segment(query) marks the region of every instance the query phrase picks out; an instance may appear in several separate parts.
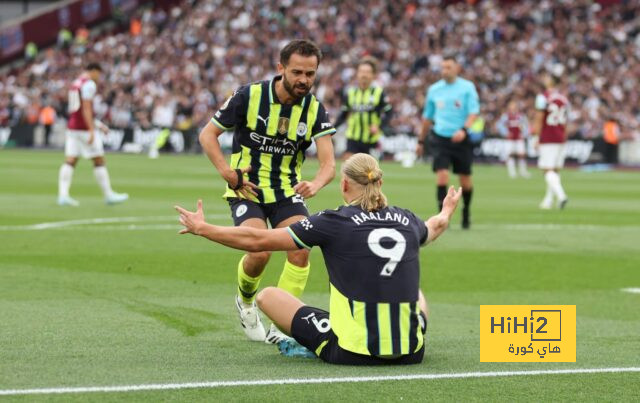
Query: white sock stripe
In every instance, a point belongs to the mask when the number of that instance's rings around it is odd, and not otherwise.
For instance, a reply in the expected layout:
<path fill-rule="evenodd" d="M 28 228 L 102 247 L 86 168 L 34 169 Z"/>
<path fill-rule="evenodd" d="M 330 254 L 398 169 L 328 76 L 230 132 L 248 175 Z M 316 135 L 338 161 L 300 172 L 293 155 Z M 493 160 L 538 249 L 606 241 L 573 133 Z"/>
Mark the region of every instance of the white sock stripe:
<path fill-rule="evenodd" d="M 63 387 L 55 388 L 15 389 L 0 390 L 0 395 L 10 396 L 21 395 L 50 394 L 90 393 L 103 392 L 117 392 L 150 391 L 207 388 L 232 387 L 239 386 L 258 386 L 304 384 L 345 383 L 375 382 L 384 381 L 401 381 L 475 378 L 546 375 L 581 374 L 622 373 L 640 372 L 640 367 L 614 368 L 585 368 L 550 370 L 506 371 L 452 373 L 430 374 L 420 374 L 385 376 L 344 377 L 338 378 L 311 378 L 305 379 L 297 378 L 262 380 L 191 382 L 187 383 L 126 385 L 114 386 Z"/>

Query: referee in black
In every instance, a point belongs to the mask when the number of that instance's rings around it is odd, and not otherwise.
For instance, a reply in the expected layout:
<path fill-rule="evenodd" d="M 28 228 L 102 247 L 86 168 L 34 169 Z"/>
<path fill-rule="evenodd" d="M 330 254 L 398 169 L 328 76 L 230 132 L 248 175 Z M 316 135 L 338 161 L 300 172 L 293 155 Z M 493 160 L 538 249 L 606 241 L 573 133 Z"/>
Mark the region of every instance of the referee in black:
<path fill-rule="evenodd" d="M 472 176 L 472 147 L 468 131 L 478 115 L 479 111 L 479 99 L 474 83 L 458 76 L 460 70 L 460 66 L 453 55 L 446 55 L 443 60 L 441 66 L 442 79 L 431 85 L 427 92 L 423 112 L 422 130 L 419 135 L 416 153 L 419 158 L 423 156 L 426 136 L 431 131 L 431 140 L 430 144 L 433 156 L 433 169 L 437 177 L 437 198 L 440 211 L 447 192 L 450 165 L 453 169 L 453 173 L 458 175 L 463 194 L 462 229 L 469 229 L 471 224 L 470 219 L 470 205 L 473 191 Z"/>
<path fill-rule="evenodd" d="M 346 121 L 348 126 L 346 131 L 347 145 L 343 158 L 345 160 L 355 153 L 364 153 L 369 154 L 377 145 L 384 128 L 388 126 L 391 118 L 391 107 L 381 86 L 372 85 L 377 73 L 377 61 L 372 57 L 368 56 L 361 59 L 357 64 L 356 75 L 357 86 L 349 87 L 343 91 L 341 112 L 334 125 L 335 129 Z"/>

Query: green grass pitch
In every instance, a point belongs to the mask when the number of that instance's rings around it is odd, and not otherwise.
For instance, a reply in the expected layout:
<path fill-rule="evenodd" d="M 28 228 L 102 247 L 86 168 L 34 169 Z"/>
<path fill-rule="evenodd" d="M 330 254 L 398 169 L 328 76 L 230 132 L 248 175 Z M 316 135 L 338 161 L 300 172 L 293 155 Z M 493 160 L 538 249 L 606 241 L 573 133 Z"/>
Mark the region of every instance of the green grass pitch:
<path fill-rule="evenodd" d="M 154 161 L 138 155 L 107 155 L 114 189 L 131 194 L 131 201 L 119 206 L 105 206 L 88 161 L 78 163 L 71 192 L 82 204 L 77 209 L 56 206 L 57 178 L 62 152 L 0 151 L 0 390 L 38 388 L 182 383 L 186 382 L 400 375 L 640 366 L 640 294 L 621 292 L 621 288 L 640 287 L 640 174 L 636 172 L 586 172 L 566 169 L 561 176 L 571 201 L 565 211 L 541 211 L 536 208 L 544 193 L 543 176 L 537 171 L 530 180 L 510 180 L 502 166 L 476 166 L 471 231 L 461 231 L 458 212 L 448 233 L 421 252 L 422 287 L 430 304 L 431 313 L 425 362 L 418 366 L 385 368 L 336 367 L 314 360 L 281 357 L 274 346 L 246 341 L 238 324 L 233 303 L 237 262 L 242 253 L 190 236 L 179 236 L 174 203 L 192 209 L 201 197 L 211 222 L 230 224 L 229 208 L 221 198 L 222 182 L 205 156 L 164 156 Z M 131 400 L 136 401 L 361 401 L 576 400 L 637 401 L 640 397 L 640 372 L 628 373 L 551 375 L 349 383 L 223 387 L 158 391 L 48 395 L 4 396 L 17 401 Z M 479 308 L 480 304 L 575 304 L 577 308 L 577 363 L 479 363 Z M 384 162 L 384 190 L 391 203 L 408 208 L 425 219 L 435 212 L 434 176 L 424 163 L 408 169 Z M 328 306 L 328 282 L 320 251 L 313 250 L 311 275 L 303 298 L 308 304 Z M 307 203 L 312 212 L 340 205 L 337 179 Z M 261 285 L 275 285 L 283 264 L 282 252 L 273 256 Z M 303 169 L 305 178 L 312 177 L 318 165 L 311 159 Z"/>

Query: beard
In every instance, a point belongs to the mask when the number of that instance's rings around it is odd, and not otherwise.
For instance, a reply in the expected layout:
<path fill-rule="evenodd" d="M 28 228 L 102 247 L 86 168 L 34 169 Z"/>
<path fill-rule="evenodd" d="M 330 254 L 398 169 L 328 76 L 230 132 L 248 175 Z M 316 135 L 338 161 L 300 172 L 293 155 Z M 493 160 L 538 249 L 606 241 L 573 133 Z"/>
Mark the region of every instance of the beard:
<path fill-rule="evenodd" d="M 311 86 L 307 87 L 306 85 L 302 84 L 292 85 L 287 79 L 285 75 L 283 75 L 283 85 L 285 89 L 292 97 L 296 99 L 300 99 L 306 96 L 310 92 Z"/>

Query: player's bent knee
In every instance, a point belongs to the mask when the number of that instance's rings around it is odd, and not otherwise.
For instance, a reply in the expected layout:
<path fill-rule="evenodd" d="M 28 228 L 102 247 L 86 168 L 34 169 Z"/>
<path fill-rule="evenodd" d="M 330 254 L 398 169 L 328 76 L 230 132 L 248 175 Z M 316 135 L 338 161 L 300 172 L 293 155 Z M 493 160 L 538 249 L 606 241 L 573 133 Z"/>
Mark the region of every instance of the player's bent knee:
<path fill-rule="evenodd" d="M 248 257 L 251 261 L 253 264 L 265 267 L 270 258 L 271 254 L 271 252 L 263 251 L 259 252 L 250 252 Z"/>
<path fill-rule="evenodd" d="M 78 159 L 77 158 L 69 157 L 65 159 L 65 164 L 72 166 L 70 167 L 75 167 L 77 163 Z"/>
<path fill-rule="evenodd" d="M 259 308 L 264 311 L 268 306 L 270 300 L 273 299 L 274 293 L 279 291 L 276 287 L 267 287 L 262 290 L 256 295 L 256 302 Z"/>
<path fill-rule="evenodd" d="M 309 260 L 309 251 L 305 249 L 301 249 L 296 251 L 291 251 L 287 253 L 287 258 L 289 262 L 299 267 L 307 267 Z"/>

